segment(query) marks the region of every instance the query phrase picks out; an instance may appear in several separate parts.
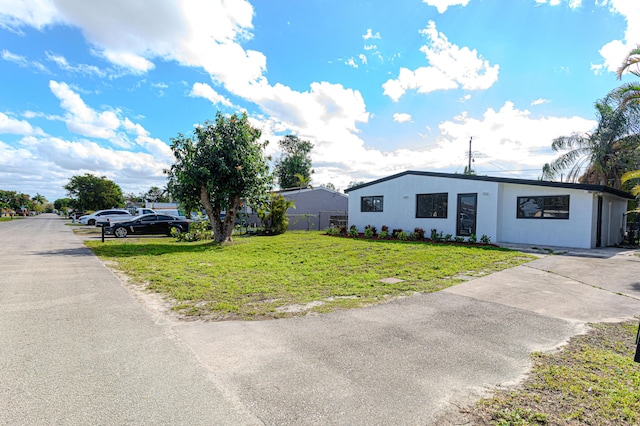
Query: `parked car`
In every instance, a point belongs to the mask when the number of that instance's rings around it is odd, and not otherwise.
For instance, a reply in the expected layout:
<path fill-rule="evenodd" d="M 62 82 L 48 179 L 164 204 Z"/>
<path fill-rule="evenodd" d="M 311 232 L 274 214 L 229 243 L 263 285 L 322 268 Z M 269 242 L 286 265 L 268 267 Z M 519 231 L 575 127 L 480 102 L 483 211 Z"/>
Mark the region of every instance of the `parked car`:
<path fill-rule="evenodd" d="M 113 235 L 119 238 L 123 238 L 129 235 L 159 234 L 171 236 L 173 232 L 188 232 L 190 221 L 183 218 L 160 214 L 148 214 L 139 216 L 127 221 L 119 222 L 103 228 L 106 235 Z"/>
<path fill-rule="evenodd" d="M 83 212 L 75 211 L 69 214 L 69 218 L 71 218 L 75 220 L 77 220 L 82 216 L 86 214 Z"/>
<path fill-rule="evenodd" d="M 108 209 L 106 210 L 100 210 L 88 215 L 81 216 L 79 219 L 79 223 L 94 226 L 99 221 L 107 221 L 111 217 L 116 217 L 114 216 L 131 218 L 135 217 L 126 210 L 124 209 Z"/>

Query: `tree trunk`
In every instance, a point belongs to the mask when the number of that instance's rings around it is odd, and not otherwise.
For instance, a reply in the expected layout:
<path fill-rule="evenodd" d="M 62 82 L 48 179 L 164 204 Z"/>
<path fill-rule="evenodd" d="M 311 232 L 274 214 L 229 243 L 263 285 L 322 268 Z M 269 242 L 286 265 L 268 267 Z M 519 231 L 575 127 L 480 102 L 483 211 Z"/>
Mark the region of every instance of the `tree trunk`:
<path fill-rule="evenodd" d="M 210 224 L 211 224 L 215 242 L 223 242 L 222 236 L 223 234 L 222 229 L 222 225 L 220 219 L 220 208 L 216 203 L 215 207 L 211 202 L 208 192 L 205 186 L 203 184 L 200 191 L 200 198 L 209 219 Z"/>

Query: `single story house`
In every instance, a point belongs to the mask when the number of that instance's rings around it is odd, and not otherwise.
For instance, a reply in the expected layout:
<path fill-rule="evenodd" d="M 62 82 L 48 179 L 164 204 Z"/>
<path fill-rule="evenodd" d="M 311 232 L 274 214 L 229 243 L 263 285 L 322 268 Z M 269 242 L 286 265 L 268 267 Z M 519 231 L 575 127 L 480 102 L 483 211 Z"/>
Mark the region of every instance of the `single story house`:
<path fill-rule="evenodd" d="M 349 194 L 348 226 L 355 225 L 361 233 L 367 225 L 375 226 L 379 231 L 384 224 L 391 230 L 397 228 L 410 232 L 421 227 L 429 236 L 432 229 L 454 236 L 488 236 L 492 242 L 514 243 L 582 248 L 593 248 L 615 245 L 622 242 L 628 201 L 634 197 L 625 192 L 601 185 L 568 183 L 417 171 L 407 171 L 350 188 L 345 191 Z"/>
<path fill-rule="evenodd" d="M 331 226 L 346 226 L 347 222 L 348 202 L 348 196 L 337 191 L 322 187 L 316 187 L 314 188 L 295 188 L 275 191 L 275 193 L 283 196 L 288 200 L 295 202 L 295 208 L 288 209 L 287 214 L 289 221 L 289 230 L 320 230 L 325 229 Z"/>

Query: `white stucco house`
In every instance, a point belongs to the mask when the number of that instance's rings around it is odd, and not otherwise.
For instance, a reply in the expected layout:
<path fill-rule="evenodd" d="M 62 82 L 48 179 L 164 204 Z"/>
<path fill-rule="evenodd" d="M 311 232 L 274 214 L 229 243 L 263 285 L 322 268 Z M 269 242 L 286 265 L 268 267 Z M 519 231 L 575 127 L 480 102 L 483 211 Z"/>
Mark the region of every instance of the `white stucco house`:
<path fill-rule="evenodd" d="M 408 232 L 418 227 L 424 229 L 429 236 L 431 229 L 455 236 L 486 235 L 494 242 L 586 248 L 594 248 L 614 245 L 622 242 L 628 200 L 633 199 L 628 193 L 599 185 L 567 183 L 416 171 L 407 171 L 347 189 L 349 195 L 348 226 L 355 225 L 361 233 L 367 225 L 376 226 L 379 231 L 384 224 L 391 229 L 400 228 Z"/>

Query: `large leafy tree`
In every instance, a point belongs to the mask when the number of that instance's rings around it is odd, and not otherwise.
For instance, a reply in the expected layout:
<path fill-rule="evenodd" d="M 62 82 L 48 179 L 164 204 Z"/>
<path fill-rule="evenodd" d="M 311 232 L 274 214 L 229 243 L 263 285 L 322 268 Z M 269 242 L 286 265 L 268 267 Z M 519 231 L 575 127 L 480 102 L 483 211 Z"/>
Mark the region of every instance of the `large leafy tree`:
<path fill-rule="evenodd" d="M 267 160 L 262 152 L 268 142 L 258 143 L 262 131 L 251 126 L 245 113 L 240 116 L 235 114 L 227 118 L 218 111 L 214 122 L 208 121 L 203 125 L 196 128 L 194 139 L 180 134 L 172 140 L 171 148 L 176 159 L 175 163 L 166 172 L 169 179 L 169 192 L 189 211 L 195 210 L 201 205 L 205 210 L 211 222 L 215 241 L 220 242 L 231 241 L 237 212 L 243 201 L 257 206 L 271 188 L 272 181 Z M 223 220 L 221 216 L 222 212 L 226 213 Z"/>
<path fill-rule="evenodd" d="M 288 135 L 278 142 L 284 154 L 276 161 L 274 174 L 276 175 L 280 188 L 284 189 L 305 186 L 309 186 L 311 174 L 313 173 L 310 155 L 313 146 L 310 141 L 300 139 L 294 135 Z"/>
<path fill-rule="evenodd" d="M 617 78 L 621 80 L 623 73 L 628 72 L 640 78 L 640 45 L 630 51 L 622 64 L 617 71 Z M 632 82 L 623 85 L 619 90 L 624 104 L 631 102 L 636 104 L 640 103 L 640 82 Z"/>
<path fill-rule="evenodd" d="M 618 92 L 614 91 L 595 103 L 596 113 L 598 121 L 597 127 L 591 132 L 583 134 L 575 133 L 569 136 L 557 137 L 552 144 L 552 150 L 562 153 L 557 159 L 543 167 L 543 179 L 554 179 L 561 173 L 568 169 L 567 180 L 606 185 L 619 189 L 621 188 L 621 177 L 623 173 L 637 167 L 639 163 L 639 156 L 637 150 L 640 140 L 640 104 L 624 103 Z"/>
<path fill-rule="evenodd" d="M 23 207 L 28 210 L 33 210 L 34 203 L 30 196 L 26 194 L 13 191 L 0 190 L 0 202 L 6 208 L 11 209 L 15 211 L 21 210 Z"/>
<path fill-rule="evenodd" d="M 73 207 L 82 210 L 97 210 L 124 206 L 124 198 L 121 188 L 114 182 L 108 179 L 104 176 L 100 177 L 87 173 L 87 174 L 73 176 L 64 188 L 67 192 L 69 197 L 73 199 Z"/>

